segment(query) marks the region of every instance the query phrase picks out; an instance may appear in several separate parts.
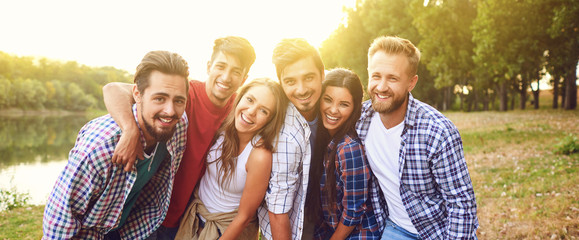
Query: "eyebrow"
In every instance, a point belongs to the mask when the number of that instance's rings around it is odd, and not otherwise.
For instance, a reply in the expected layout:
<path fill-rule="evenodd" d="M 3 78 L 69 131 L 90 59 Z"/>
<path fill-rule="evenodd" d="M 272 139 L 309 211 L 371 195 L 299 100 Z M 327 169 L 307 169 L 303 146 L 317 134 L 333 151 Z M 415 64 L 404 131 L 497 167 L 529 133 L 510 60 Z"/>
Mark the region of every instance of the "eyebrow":
<path fill-rule="evenodd" d="M 249 93 L 246 94 L 246 95 L 254 99 L 257 99 L 253 94 Z M 270 109 L 264 105 L 263 104 L 259 105 L 267 110 L 267 111 L 271 112 L 271 109 Z"/>
<path fill-rule="evenodd" d="M 150 96 L 160 96 L 169 97 L 171 96 L 167 93 L 163 92 L 158 92 L 154 93 Z M 175 95 L 175 98 L 183 100 L 186 100 L 187 98 L 181 95 L 177 95 L 176 97 Z"/>
<path fill-rule="evenodd" d="M 231 65 L 226 62 L 222 61 L 219 61 L 215 63 L 216 65 L 219 64 L 228 66 Z M 233 69 L 241 71 L 245 71 L 243 70 L 245 69 L 239 66 L 233 66 Z"/>

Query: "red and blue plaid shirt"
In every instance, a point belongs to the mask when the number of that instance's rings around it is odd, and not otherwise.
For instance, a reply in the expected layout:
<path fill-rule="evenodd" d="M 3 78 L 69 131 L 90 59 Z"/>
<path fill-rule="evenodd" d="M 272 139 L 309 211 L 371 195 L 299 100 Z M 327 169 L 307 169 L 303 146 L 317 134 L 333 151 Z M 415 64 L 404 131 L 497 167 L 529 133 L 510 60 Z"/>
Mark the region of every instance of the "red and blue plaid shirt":
<path fill-rule="evenodd" d="M 323 219 L 328 226 L 316 230 L 316 238 L 329 239 L 332 235 L 340 222 L 346 226 L 356 226 L 347 239 L 380 239 L 381 235 L 379 225 L 372 209 L 369 190 L 371 175 L 368 163 L 365 156 L 364 149 L 359 139 L 355 139 L 347 135 L 338 143 L 331 141 L 327 148 L 324 159 L 324 169 L 328 168 L 330 164 L 335 164 L 336 180 L 336 200 L 337 204 L 331 204 L 323 190 L 326 184 L 326 170 L 324 170 L 320 180 L 321 201 L 323 212 Z M 330 160 L 331 150 L 335 147 L 336 154 L 335 158 Z"/>
<path fill-rule="evenodd" d="M 43 226 L 44 234 L 43 239 L 102 239 L 106 233 L 117 227 L 125 201 L 136 179 L 136 169 L 126 172 L 119 166 L 112 163 L 112 156 L 116 145 L 121 135 L 121 130 L 109 114 L 93 120 L 88 123 L 80 130 L 75 145 L 69 154 L 68 163 L 56 182 L 45 208 Z M 187 116 L 183 115 L 176 127 L 174 135 L 167 143 L 167 149 L 171 158 L 163 162 L 156 173 L 142 190 L 124 225 L 118 230 L 120 235 L 123 239 L 144 239 L 159 227 L 166 214 L 169 204 L 174 177 L 185 149 L 187 123 Z M 136 108 L 134 104 L 133 112 L 137 121 Z"/>
<path fill-rule="evenodd" d="M 435 109 L 430 106 L 415 99 L 409 94 L 408 106 L 404 121 L 399 154 L 400 190 L 402 201 L 414 226 L 422 239 L 476 239 L 476 230 L 478 226 L 476 199 L 463 152 L 462 141 L 458 131 L 452 122 Z M 373 177 L 374 183 L 372 187 L 373 196 L 372 200 L 378 221 L 383 223 L 388 214 L 388 210 L 377 180 Z M 359 136 L 363 142 L 367 135 L 372 117 L 375 112 L 372 108 L 370 99 L 363 104 L 361 117 L 356 126 Z"/>

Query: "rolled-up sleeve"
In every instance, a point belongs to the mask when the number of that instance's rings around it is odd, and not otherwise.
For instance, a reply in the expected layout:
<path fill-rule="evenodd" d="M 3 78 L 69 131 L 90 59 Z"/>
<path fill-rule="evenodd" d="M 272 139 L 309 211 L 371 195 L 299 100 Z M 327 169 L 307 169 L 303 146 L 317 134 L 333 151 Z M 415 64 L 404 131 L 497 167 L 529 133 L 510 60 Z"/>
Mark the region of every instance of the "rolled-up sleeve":
<path fill-rule="evenodd" d="M 338 166 L 341 172 L 340 179 L 342 181 L 344 194 L 342 200 L 343 209 L 341 222 L 346 226 L 354 226 L 361 223 L 362 217 L 367 208 L 366 204 L 369 194 L 368 194 L 370 174 L 367 162 L 366 161 L 362 145 L 356 142 L 351 142 L 339 149 L 337 156 L 339 165 Z"/>
<path fill-rule="evenodd" d="M 273 153 L 271 178 L 269 184 L 269 188 L 266 194 L 265 198 L 267 205 L 269 211 L 276 214 L 283 214 L 289 212 L 292 208 L 300 177 L 301 165 L 302 158 L 304 154 L 304 146 L 308 141 L 300 134 L 290 125 L 285 125 L 280 134 L 276 152 Z"/>

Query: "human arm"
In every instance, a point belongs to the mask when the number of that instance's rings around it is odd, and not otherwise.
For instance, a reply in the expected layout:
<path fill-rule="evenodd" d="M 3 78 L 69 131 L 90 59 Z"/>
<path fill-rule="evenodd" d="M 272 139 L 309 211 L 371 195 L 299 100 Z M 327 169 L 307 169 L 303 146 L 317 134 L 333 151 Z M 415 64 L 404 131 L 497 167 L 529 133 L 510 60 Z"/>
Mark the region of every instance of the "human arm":
<path fill-rule="evenodd" d="M 271 151 L 261 148 L 255 148 L 251 153 L 246 164 L 247 177 L 238 209 L 238 213 L 224 232 L 220 239 L 226 240 L 229 239 L 237 239 L 242 232 L 248 225 L 256 213 L 257 209 L 263 200 L 266 192 L 271 171 L 271 164 L 272 156 Z"/>
<path fill-rule="evenodd" d="M 140 132 L 136 122 L 135 121 L 131 107 L 135 102 L 132 93 L 132 91 L 134 84 L 120 83 L 113 82 L 106 84 L 103 88 L 103 97 L 107 110 L 122 130 L 123 132 L 116 147 L 111 161 L 116 164 L 124 165 L 124 171 L 130 171 L 135 163 L 136 159 L 144 159 L 143 147 L 140 140 Z"/>
<path fill-rule="evenodd" d="M 296 128 L 285 126 L 280 134 L 276 152 L 274 152 L 272 162 L 272 169 L 268 192 L 266 194 L 266 204 L 268 212 L 270 232 L 273 239 L 292 239 L 292 234 L 300 235 L 300 233 L 292 233 L 297 227 L 292 225 L 289 215 L 290 211 L 295 211 L 295 214 L 299 214 L 300 209 L 292 209 L 297 206 L 293 204 L 298 197 L 297 193 L 300 186 L 298 184 L 300 177 L 301 164 L 304 158 L 309 158 L 309 155 L 306 156 L 306 149 L 309 149 L 309 139 L 301 136 L 301 134 L 296 134 Z"/>
<path fill-rule="evenodd" d="M 439 151 L 434 155 L 433 166 L 433 172 L 435 180 L 440 189 L 439 189 L 445 202 L 447 212 L 446 235 L 446 239 L 476 239 L 476 229 L 478 226 L 478 222 L 476 214 L 476 201 L 472 184 L 464 156 L 461 139 L 458 130 L 452 128 L 441 133 Z"/>
<path fill-rule="evenodd" d="M 342 223 L 340 222 L 338 225 L 338 226 L 331 237 L 330 240 L 342 240 L 347 238 L 354 229 L 355 227 L 355 225 L 351 226 L 346 226 Z"/>
<path fill-rule="evenodd" d="M 343 239 L 347 238 L 357 225 L 362 224 L 362 219 L 367 209 L 366 203 L 369 197 L 369 185 L 370 173 L 368 164 L 366 160 L 364 150 L 361 144 L 347 137 L 345 142 L 338 145 L 335 159 L 326 164 L 335 164 L 337 172 L 337 182 L 336 187 L 341 187 L 343 194 L 342 198 L 337 200 L 342 206 L 342 211 L 340 221 L 331 239 Z"/>
<path fill-rule="evenodd" d="M 274 212 L 269 211 L 268 214 L 270 220 L 270 224 L 271 228 L 272 238 L 276 240 L 280 239 L 281 240 L 288 240 L 292 238 L 291 226 L 288 213 L 278 214 L 272 213 Z"/>
<path fill-rule="evenodd" d="M 102 187 L 104 173 L 90 163 L 89 158 L 98 156 L 98 154 L 89 154 L 86 152 L 90 147 L 82 143 L 87 143 L 80 136 L 84 130 L 81 130 L 77 143 L 70 153 L 68 162 L 61 174 L 59 176 L 51 193 L 48 198 L 43 217 L 43 239 L 99 238 L 100 232 L 96 231 L 97 228 L 83 228 L 83 223 L 92 197 L 98 195 Z"/>

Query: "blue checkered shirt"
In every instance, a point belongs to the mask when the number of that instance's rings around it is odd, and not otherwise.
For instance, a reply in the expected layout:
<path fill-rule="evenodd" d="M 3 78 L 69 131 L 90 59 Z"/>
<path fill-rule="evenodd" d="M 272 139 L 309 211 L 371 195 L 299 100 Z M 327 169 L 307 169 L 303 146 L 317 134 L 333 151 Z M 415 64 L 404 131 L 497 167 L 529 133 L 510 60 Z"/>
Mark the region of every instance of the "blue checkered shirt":
<path fill-rule="evenodd" d="M 272 236 L 268 212 L 269 211 L 276 214 L 283 214 L 288 213 L 290 221 L 292 234 L 292 239 L 296 240 L 301 239 L 303 229 L 305 200 L 309 176 L 311 156 L 311 150 L 309 139 L 311 132 L 308 123 L 305 119 L 299 112 L 294 105 L 290 103 L 287 109 L 284 124 L 280 133 L 277 148 L 272 157 L 272 168 L 270 182 L 265 197 L 264 204 L 258 208 L 258 215 L 260 226 L 260 230 L 267 239 L 272 239 Z"/>
<path fill-rule="evenodd" d="M 324 169 L 320 181 L 320 187 L 322 209 L 325 222 L 329 227 L 324 227 L 316 230 L 316 238 L 329 238 L 335 232 L 340 222 L 346 226 L 355 226 L 354 229 L 346 239 L 380 239 L 381 235 L 380 230 L 380 226 L 377 222 L 370 201 L 369 187 L 371 183 L 370 176 L 369 165 L 366 159 L 363 146 L 359 139 L 351 137 L 350 135 L 345 135 L 345 137 L 337 143 L 333 140 L 329 143 L 324 159 Z M 336 203 L 330 203 L 330 200 L 324 192 L 324 188 L 326 184 L 326 171 L 329 167 L 329 164 L 335 164 L 336 182 Z M 330 159 L 331 151 L 335 147 L 336 154 L 334 159 Z"/>
<path fill-rule="evenodd" d="M 43 223 L 43 239 L 103 239 L 105 234 L 117 227 L 125 202 L 137 177 L 136 168 L 129 172 L 124 171 L 122 166 L 118 166 L 112 163 L 111 159 L 116 145 L 121 135 L 121 129 L 109 114 L 95 119 L 86 124 L 79 132 L 75 145 L 70 152 L 68 162 L 58 179 L 50 195 L 45 209 Z M 188 123 L 187 117 L 184 113 L 172 138 L 167 142 L 168 158 L 159 167 L 156 173 L 142 189 L 125 223 L 118 230 L 122 239 L 144 239 L 160 226 L 166 214 L 169 204 L 173 184 L 173 180 L 185 149 L 186 137 L 186 131 Z M 135 120 L 141 120 L 137 118 L 136 104 L 133 108 Z"/>
<path fill-rule="evenodd" d="M 430 106 L 415 99 L 409 94 L 408 106 L 404 121 L 404 128 L 402 132 L 399 156 L 400 190 L 402 201 L 413 224 L 422 239 L 476 239 L 476 230 L 478 226 L 476 199 L 463 152 L 462 141 L 458 131 L 452 122 L 435 109 Z M 374 113 L 370 100 L 363 103 L 361 118 L 356 127 L 360 138 L 364 141 L 367 135 L 371 120 Z M 373 194 L 373 205 L 377 216 L 388 216 L 387 206 L 377 182 L 372 187 L 372 192 L 381 194 Z M 379 221 L 384 221 L 383 217 L 377 217 Z M 378 180 L 374 177 L 374 183 Z"/>

